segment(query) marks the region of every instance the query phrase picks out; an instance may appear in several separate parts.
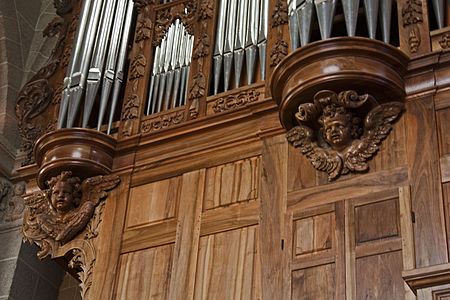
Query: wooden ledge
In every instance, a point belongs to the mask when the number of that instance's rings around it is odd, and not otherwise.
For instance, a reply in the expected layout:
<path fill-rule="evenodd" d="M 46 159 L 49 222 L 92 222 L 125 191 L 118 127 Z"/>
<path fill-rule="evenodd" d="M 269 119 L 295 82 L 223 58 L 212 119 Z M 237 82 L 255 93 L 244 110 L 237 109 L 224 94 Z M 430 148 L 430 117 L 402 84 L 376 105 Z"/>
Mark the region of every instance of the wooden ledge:
<path fill-rule="evenodd" d="M 405 281 L 410 287 L 415 294 L 417 294 L 417 290 L 433 286 L 436 286 L 450 283 L 450 263 L 446 263 L 448 264 L 443 264 L 427 267 L 403 271 L 402 276 Z"/>

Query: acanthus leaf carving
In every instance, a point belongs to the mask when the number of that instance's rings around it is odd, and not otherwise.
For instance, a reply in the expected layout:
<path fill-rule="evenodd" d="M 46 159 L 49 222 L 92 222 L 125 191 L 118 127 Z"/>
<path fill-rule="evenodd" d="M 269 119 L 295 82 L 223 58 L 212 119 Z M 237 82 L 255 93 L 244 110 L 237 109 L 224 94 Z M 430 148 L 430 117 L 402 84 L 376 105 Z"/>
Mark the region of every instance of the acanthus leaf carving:
<path fill-rule="evenodd" d="M 143 9 L 151 5 L 155 4 L 155 0 L 135 0 L 134 2 L 138 12 L 141 13 Z"/>
<path fill-rule="evenodd" d="M 205 32 L 203 32 L 197 40 L 196 44 L 194 48 L 193 55 L 193 59 L 197 59 L 201 57 L 205 57 L 209 55 L 210 43 L 208 34 Z"/>
<path fill-rule="evenodd" d="M 138 95 L 136 94 L 131 94 L 127 99 L 126 103 L 124 105 L 123 111 L 122 113 L 121 120 L 124 121 L 124 125 L 122 129 L 122 134 L 125 136 L 130 136 L 132 132 L 132 120 L 136 119 L 138 117 L 140 100 Z"/>
<path fill-rule="evenodd" d="M 48 180 L 49 189 L 44 191 L 38 191 L 29 196 L 25 200 L 25 210 L 23 228 L 23 232 L 24 238 L 30 242 L 35 242 L 41 249 L 38 253 L 38 257 L 41 259 L 49 255 L 53 255 L 58 247 L 67 243 L 80 233 L 86 226 L 93 216 L 99 203 L 107 197 L 107 192 L 117 186 L 120 181 L 119 177 L 114 175 L 101 175 L 88 178 L 81 183 L 79 177 L 74 177 L 70 171 L 64 171 L 59 175 Z"/>
<path fill-rule="evenodd" d="M 372 158 L 379 149 L 382 142 L 388 135 L 392 128 L 392 124 L 402 112 L 404 108 L 403 102 L 391 102 L 380 104 L 371 96 L 367 94 L 360 96 L 354 91 L 345 91 L 338 94 L 324 89 L 316 94 L 312 103 L 305 103 L 300 105 L 295 117 L 299 125 L 292 128 L 287 134 L 287 139 L 295 148 L 299 148 L 301 152 L 310 161 L 314 168 L 320 171 L 327 172 L 329 181 L 336 179 L 342 174 L 346 174 L 350 172 L 363 172 L 368 170 L 368 160 Z M 364 110 L 360 108 L 371 108 L 362 121 L 360 117 Z"/>
<path fill-rule="evenodd" d="M 409 33 L 408 39 L 408 43 L 410 50 L 411 53 L 416 53 L 419 49 L 419 47 L 421 43 L 420 34 L 419 36 L 418 29 L 414 26 L 412 26 Z"/>
<path fill-rule="evenodd" d="M 272 27 L 276 27 L 288 23 L 288 8 L 287 1 L 279 0 L 277 0 L 272 16 Z"/>
<path fill-rule="evenodd" d="M 205 20 L 210 19 L 213 17 L 214 13 L 213 7 L 214 7 L 212 0 L 204 0 L 200 2 L 199 20 Z"/>
<path fill-rule="evenodd" d="M 214 112 L 217 113 L 233 109 L 244 106 L 248 104 L 259 100 L 260 92 L 253 90 L 248 91 L 243 91 L 236 95 L 232 95 L 215 100 L 213 107 Z"/>
<path fill-rule="evenodd" d="M 138 22 L 136 30 L 136 34 L 135 43 L 138 43 L 145 40 L 150 39 L 151 35 L 151 32 L 153 28 L 152 22 L 151 22 L 150 18 L 146 17 L 142 19 L 137 20 L 139 21 Z"/>
<path fill-rule="evenodd" d="M 270 54 L 270 67 L 274 67 L 280 63 L 282 59 L 288 55 L 288 43 L 278 38 Z"/>
<path fill-rule="evenodd" d="M 403 27 L 414 24 L 421 23 L 423 22 L 423 18 L 422 1 L 420 0 L 407 0 L 404 7 L 402 9 Z"/>
<path fill-rule="evenodd" d="M 135 57 L 133 61 L 131 62 L 130 67 L 130 81 L 133 80 L 137 79 L 144 76 L 145 74 L 145 67 L 147 64 L 147 60 L 145 56 L 140 53 L 135 56 Z"/>
<path fill-rule="evenodd" d="M 82 270 L 78 274 L 80 282 L 81 294 L 82 299 L 87 299 L 86 296 L 88 292 L 92 285 L 92 277 L 96 259 L 94 258 L 88 259 L 86 254 L 79 248 L 76 248 L 71 251 L 73 256 L 69 263 L 69 267 L 73 269 L 79 268 Z"/>

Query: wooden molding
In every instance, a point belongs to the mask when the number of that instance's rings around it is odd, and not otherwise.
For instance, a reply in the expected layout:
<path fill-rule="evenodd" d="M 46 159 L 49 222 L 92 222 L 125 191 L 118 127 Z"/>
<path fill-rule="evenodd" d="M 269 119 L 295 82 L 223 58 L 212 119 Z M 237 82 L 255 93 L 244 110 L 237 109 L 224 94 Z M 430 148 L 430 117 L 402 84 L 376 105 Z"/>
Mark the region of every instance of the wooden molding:
<path fill-rule="evenodd" d="M 448 262 L 447 264 L 443 264 L 427 267 L 403 271 L 402 276 L 405 281 L 413 291 L 416 295 L 419 289 L 440 285 L 447 284 L 450 282 L 450 265 Z"/>
<path fill-rule="evenodd" d="M 450 182 L 450 154 L 448 154 L 440 158 L 440 163 L 441 173 L 442 183 Z"/>

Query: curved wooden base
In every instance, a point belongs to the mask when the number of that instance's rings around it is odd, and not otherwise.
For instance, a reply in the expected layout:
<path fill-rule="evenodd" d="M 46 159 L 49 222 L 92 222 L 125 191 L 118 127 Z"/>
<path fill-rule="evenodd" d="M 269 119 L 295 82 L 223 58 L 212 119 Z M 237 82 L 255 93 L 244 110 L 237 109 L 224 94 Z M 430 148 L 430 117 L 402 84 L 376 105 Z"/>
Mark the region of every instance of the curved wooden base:
<path fill-rule="evenodd" d="M 39 187 L 43 189 L 47 188 L 46 181 L 64 171 L 71 171 L 74 176 L 78 177 L 82 180 L 92 176 L 109 174 L 111 171 L 116 141 L 115 139 L 98 131 L 88 129 L 74 128 L 72 129 L 62 129 L 46 134 L 39 139 L 34 147 L 35 159 L 39 167 L 38 177 L 37 178 Z"/>
<path fill-rule="evenodd" d="M 307 102 L 311 102 L 315 94 L 321 90 L 331 90 L 337 93 L 346 90 L 353 90 L 360 94 L 372 94 L 379 102 L 396 101 L 403 101 L 405 94 L 403 76 L 405 74 L 408 61 L 408 57 L 398 49 L 376 40 L 358 37 L 338 37 L 310 44 L 297 50 L 285 58 L 275 69 L 270 82 L 273 99 L 278 103 L 280 110 L 280 121 L 287 130 L 294 126 L 294 115 L 299 105 Z"/>

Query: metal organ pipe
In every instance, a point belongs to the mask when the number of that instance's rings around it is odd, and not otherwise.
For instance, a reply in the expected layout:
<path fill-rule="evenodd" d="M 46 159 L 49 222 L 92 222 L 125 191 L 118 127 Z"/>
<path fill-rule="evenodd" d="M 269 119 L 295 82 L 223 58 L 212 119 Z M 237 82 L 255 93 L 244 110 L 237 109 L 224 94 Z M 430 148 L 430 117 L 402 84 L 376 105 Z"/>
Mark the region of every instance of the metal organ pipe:
<path fill-rule="evenodd" d="M 73 51 L 66 76 L 64 80 L 64 87 L 58 121 L 58 128 L 74 126 L 80 109 L 84 107 L 81 119 L 81 127 L 87 127 L 97 98 L 100 92 L 100 101 L 97 119 L 97 130 L 101 127 L 104 116 L 107 112 L 108 104 L 110 109 L 109 132 L 111 128 L 112 118 L 118 99 L 124 75 L 124 69 L 127 57 L 127 47 L 132 21 L 134 17 L 134 0 L 84 0 L 82 6 L 80 24 L 75 35 Z M 84 102 L 81 101 L 84 95 Z"/>
<path fill-rule="evenodd" d="M 155 47 L 152 74 L 150 80 L 149 91 L 146 111 L 146 115 L 156 113 L 185 104 L 186 92 L 193 45 L 193 36 L 187 33 L 183 23 L 177 18 L 167 31 L 166 36 L 162 39 L 161 44 Z"/>
<path fill-rule="evenodd" d="M 330 37 L 332 32 L 333 21 L 335 14 L 335 10 L 338 0 L 286 0 L 289 8 L 289 27 L 292 47 L 294 51 L 299 46 L 298 37 L 300 37 L 300 46 L 304 46 L 310 42 L 311 28 L 312 21 L 316 15 L 322 40 Z M 376 39 L 378 16 L 380 19 L 382 40 L 386 43 L 390 43 L 390 37 L 392 9 L 392 0 L 340 0 L 344 14 L 345 24 L 348 36 L 355 36 L 358 14 L 361 2 L 363 3 L 368 32 L 368 36 L 373 39 Z M 439 7 L 441 0 L 434 0 L 435 7 Z"/>

